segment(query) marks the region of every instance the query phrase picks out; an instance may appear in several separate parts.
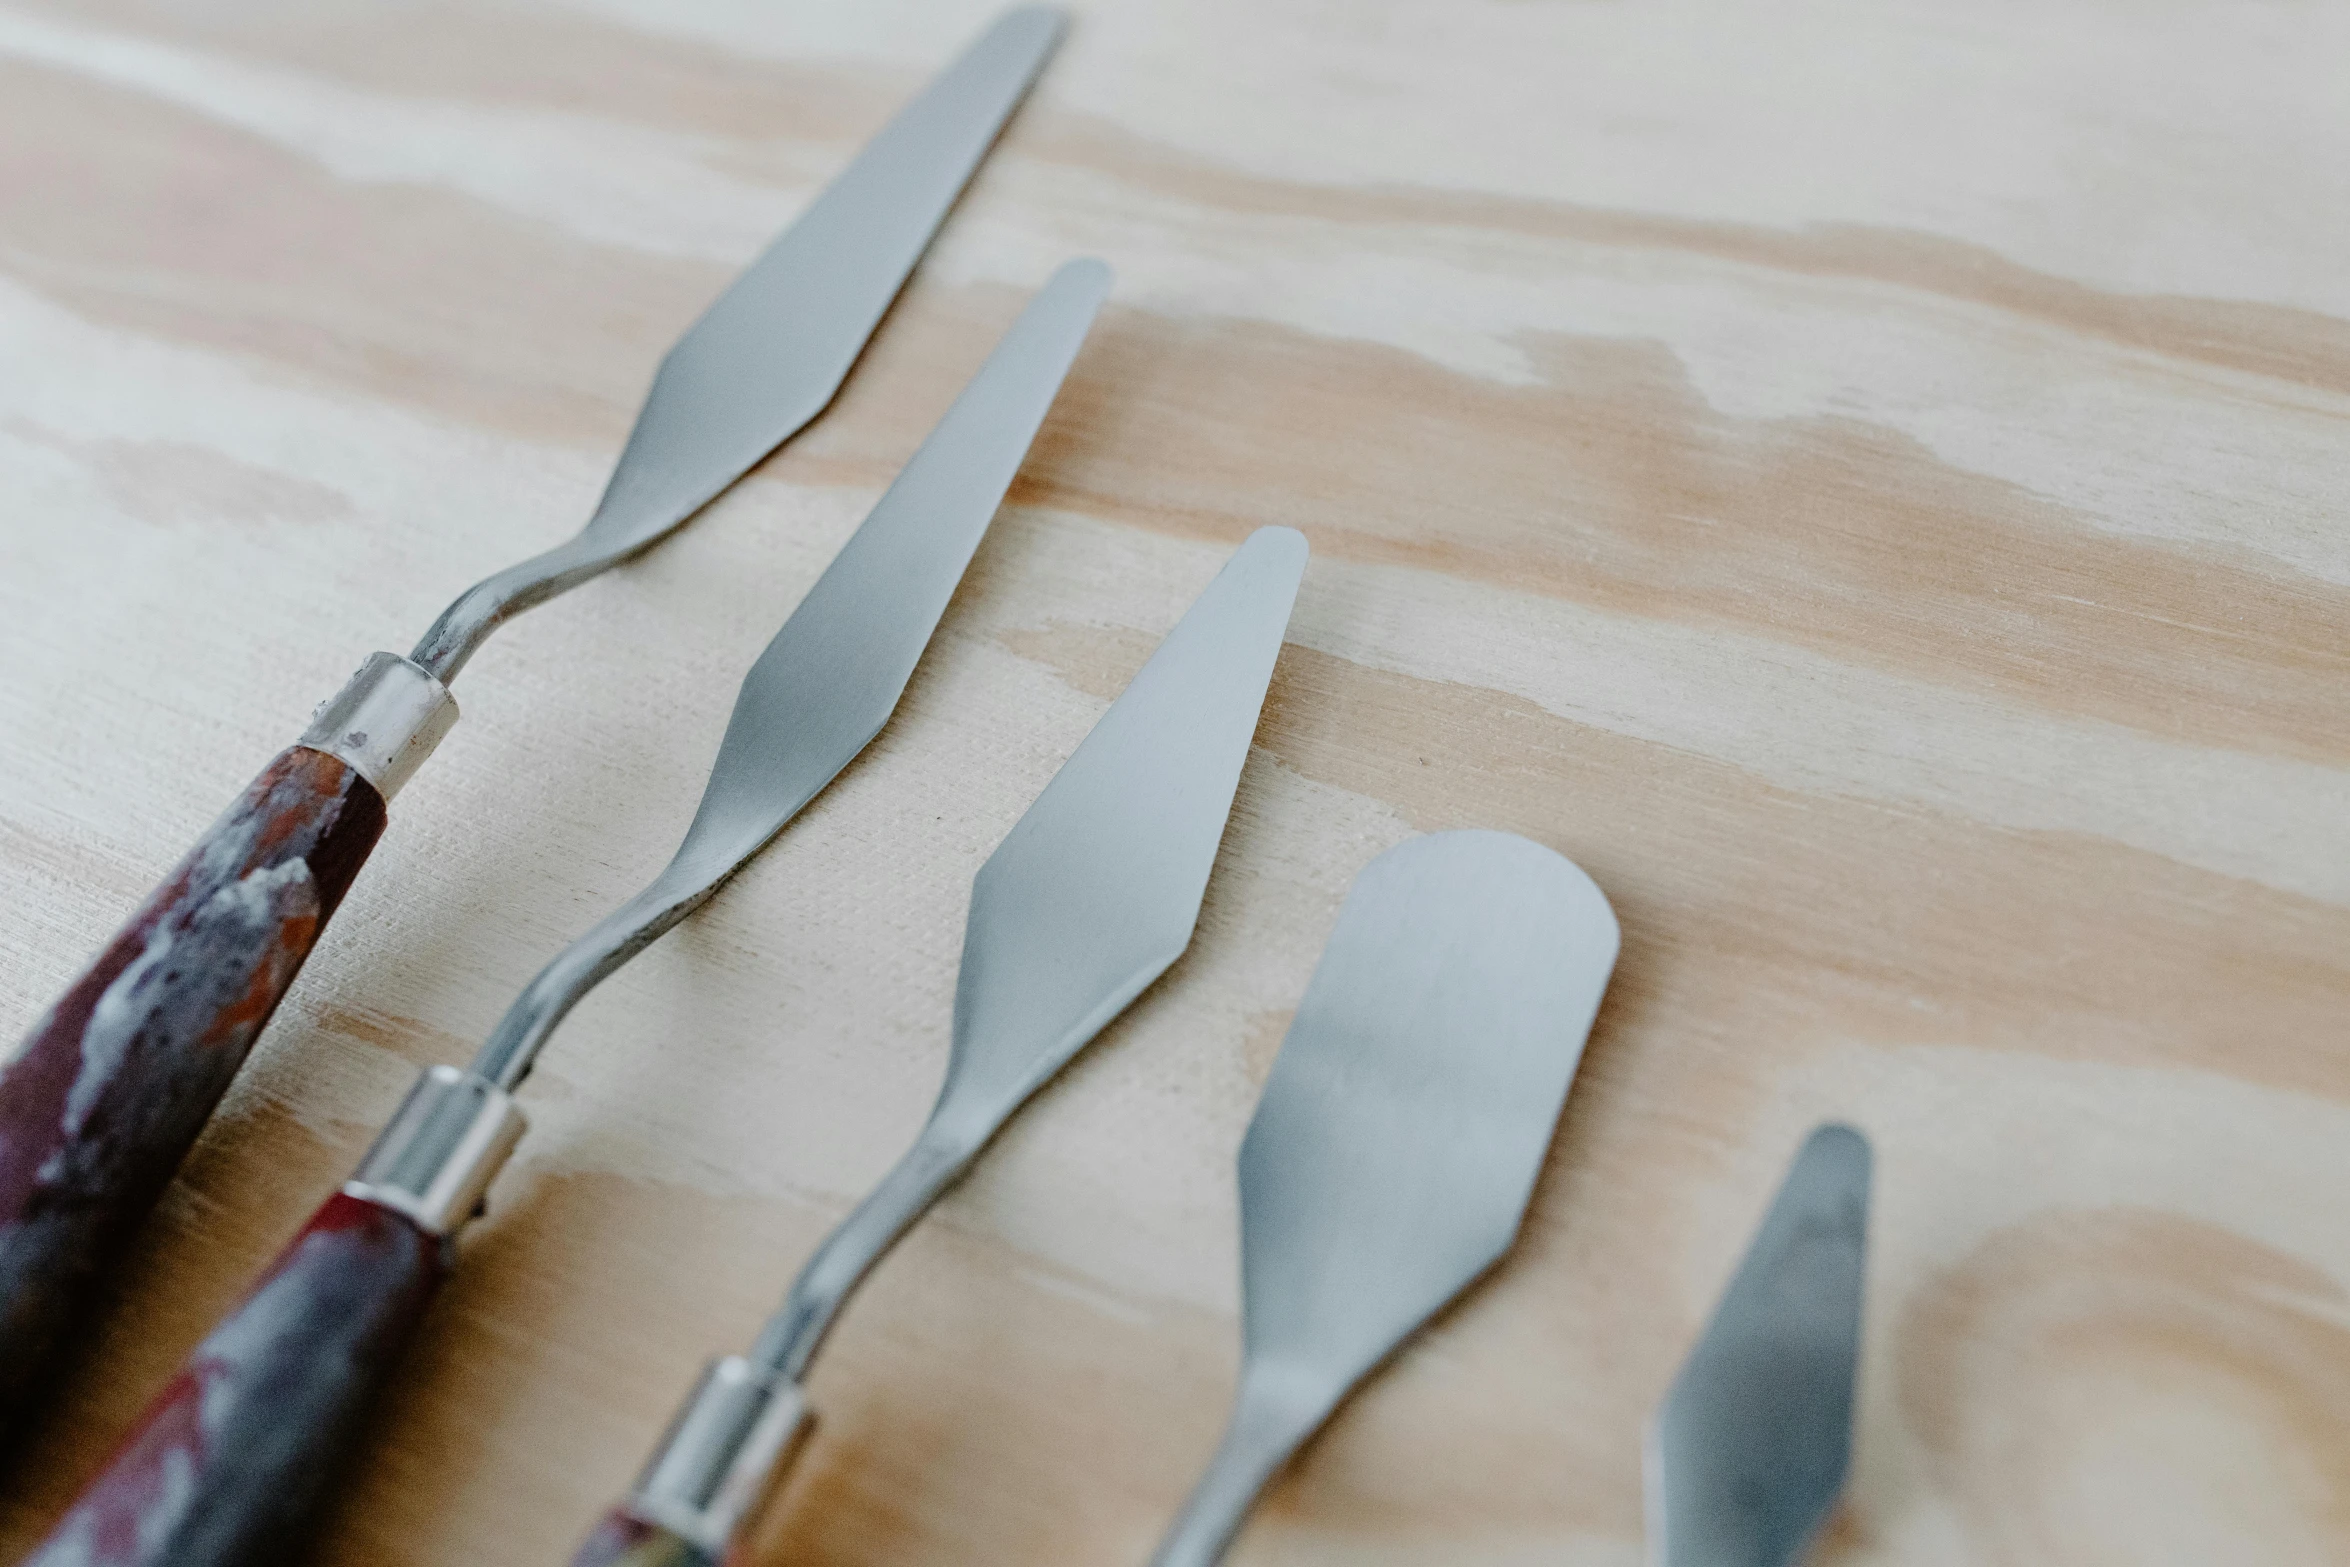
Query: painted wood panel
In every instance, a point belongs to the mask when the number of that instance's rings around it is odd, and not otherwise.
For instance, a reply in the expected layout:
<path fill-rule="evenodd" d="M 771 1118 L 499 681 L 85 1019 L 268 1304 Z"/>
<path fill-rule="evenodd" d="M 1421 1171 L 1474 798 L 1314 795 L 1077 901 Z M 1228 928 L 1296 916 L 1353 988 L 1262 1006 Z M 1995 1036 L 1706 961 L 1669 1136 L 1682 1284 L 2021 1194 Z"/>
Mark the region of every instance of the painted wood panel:
<path fill-rule="evenodd" d="M 1408 833 L 1471 824 L 1525 832 L 1585 864 L 1621 915 L 1625 953 L 1519 1251 L 1314 1443 L 1244 1537 L 1234 1562 L 1626 1566 L 1640 1559 L 1638 1434 L 1804 1131 L 1831 1115 L 1868 1129 L 1881 1158 L 1856 1474 L 1829 1564 L 2337 1562 L 2350 1546 L 2350 1136 L 2350 272 L 2350 12 L 2260 0 L 2066 4 L 1101 0 L 1079 25 L 831 415 L 667 545 L 503 631 L 462 678 L 465 718 L 419 778 L 0 1489 L 0 1555 L 23 1550 L 359 1152 L 423 1062 L 462 1058 L 540 961 L 664 861 L 691 808 L 740 672 L 1051 266 L 1090 251 L 1120 271 L 1111 307 L 891 729 L 758 863 L 573 1017 L 525 1091 L 534 1127 L 433 1315 L 319 1558 L 339 1565 L 567 1561 L 709 1353 L 743 1343 L 808 1249 L 918 1125 L 941 1070 L 967 879 L 1236 541 L 1263 523 L 1301 527 L 1316 552 L 1194 952 L 1032 1109 L 851 1308 L 813 1383 L 820 1423 L 768 1531 L 773 1560 L 835 1564 L 1140 1562 L 1213 1441 L 1235 1358 L 1232 1158 L 1255 1091 L 1352 874 Z M 660 352 L 715 290 L 991 10 L 983 0 L 763 7 L 734 1 L 5 0 L 0 40 L 0 1037 L 16 1039 L 220 807 L 370 649 L 403 648 L 467 581 L 570 533 L 589 508 Z"/>

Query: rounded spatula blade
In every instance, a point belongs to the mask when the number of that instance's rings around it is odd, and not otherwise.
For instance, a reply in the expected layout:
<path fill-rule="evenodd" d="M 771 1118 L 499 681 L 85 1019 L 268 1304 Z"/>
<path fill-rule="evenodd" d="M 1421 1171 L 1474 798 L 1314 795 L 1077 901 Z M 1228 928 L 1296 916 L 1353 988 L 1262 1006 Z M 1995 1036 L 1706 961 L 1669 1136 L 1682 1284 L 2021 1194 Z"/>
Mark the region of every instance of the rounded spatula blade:
<path fill-rule="evenodd" d="M 1412 840 L 1385 853 L 1357 878 L 1273 1068 L 1240 1155 L 1244 1358 L 1234 1416 L 1216 1455 L 1154 1559 L 1154 1567 L 1201 1567 L 1218 1560 L 1265 1482 L 1371 1369 L 1494 1263 L 1515 1238 L 1618 950 L 1619 929 L 1603 894 L 1577 866 L 1546 848 L 1507 833 L 1459 830 Z"/>

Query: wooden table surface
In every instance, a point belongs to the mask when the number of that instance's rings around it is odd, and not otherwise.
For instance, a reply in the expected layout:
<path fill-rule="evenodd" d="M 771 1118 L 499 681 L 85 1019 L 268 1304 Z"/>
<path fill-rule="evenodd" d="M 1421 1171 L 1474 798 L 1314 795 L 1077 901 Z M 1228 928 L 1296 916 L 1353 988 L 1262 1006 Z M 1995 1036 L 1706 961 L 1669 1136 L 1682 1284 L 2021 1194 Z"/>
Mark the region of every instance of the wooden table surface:
<path fill-rule="evenodd" d="M 892 726 L 728 891 L 582 1006 L 524 1094 L 533 1125 L 328 1531 L 323 1563 L 561 1563 L 708 1354 L 743 1344 L 813 1242 L 910 1136 L 940 1076 L 968 877 L 1233 544 L 1263 523 L 1304 529 L 1316 552 L 1193 953 L 1033 1107 L 856 1300 L 813 1382 L 822 1422 L 767 1531 L 776 1564 L 1139 1564 L 1216 1435 L 1235 1359 L 1234 1154 L 1254 1093 L 1352 875 L 1408 834 L 1471 824 L 1525 832 L 1587 866 L 1621 914 L 1624 953 L 1518 1251 L 1338 1418 L 1256 1515 L 1234 1563 L 1628 1566 L 1640 1560 L 1639 1431 L 1806 1129 L 1841 1116 L 1875 1137 L 1880 1179 L 1854 1480 L 1823 1563 L 2334 1564 L 2350 1549 L 2350 556 L 2350 10 L 2278 2 L 1101 0 L 1079 26 L 832 413 L 668 544 L 502 632 L 458 683 L 467 718 L 396 807 L 388 840 L 167 1200 L 0 1502 L 0 1558 L 30 1542 L 186 1349 L 355 1157 L 421 1063 L 461 1059 L 540 961 L 658 868 L 682 828 L 742 670 L 1035 285 L 1073 253 L 1117 266 L 1114 300 Z M 587 513 L 659 353 L 731 274 L 991 11 L 987 0 L 0 1 L 0 1034 L 13 1039 L 211 816 L 370 649 L 402 649 L 465 582 L 568 534 Z"/>

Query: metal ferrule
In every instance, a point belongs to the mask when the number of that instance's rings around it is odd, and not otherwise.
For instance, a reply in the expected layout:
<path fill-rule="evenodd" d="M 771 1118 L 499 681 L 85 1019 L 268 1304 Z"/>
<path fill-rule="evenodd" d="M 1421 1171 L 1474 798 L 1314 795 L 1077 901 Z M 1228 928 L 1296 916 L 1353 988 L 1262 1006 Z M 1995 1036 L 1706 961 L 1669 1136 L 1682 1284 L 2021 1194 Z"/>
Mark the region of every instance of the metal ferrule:
<path fill-rule="evenodd" d="M 415 662 L 387 651 L 372 653 L 341 691 L 317 711 L 298 743 L 340 757 L 368 780 L 386 800 L 390 799 L 426 759 L 458 718 L 458 708 L 447 686 Z"/>
<path fill-rule="evenodd" d="M 743 1357 L 731 1356 L 711 1362 L 642 1474 L 626 1506 L 631 1514 L 667 1529 L 714 1558 L 723 1558 L 737 1534 L 765 1504 L 813 1419 L 800 1385 Z"/>
<path fill-rule="evenodd" d="M 435 1065 L 422 1075 L 342 1191 L 401 1213 L 433 1235 L 450 1236 L 477 1213 L 490 1180 L 506 1162 L 527 1124 L 513 1098 L 483 1077 L 446 1065 Z"/>

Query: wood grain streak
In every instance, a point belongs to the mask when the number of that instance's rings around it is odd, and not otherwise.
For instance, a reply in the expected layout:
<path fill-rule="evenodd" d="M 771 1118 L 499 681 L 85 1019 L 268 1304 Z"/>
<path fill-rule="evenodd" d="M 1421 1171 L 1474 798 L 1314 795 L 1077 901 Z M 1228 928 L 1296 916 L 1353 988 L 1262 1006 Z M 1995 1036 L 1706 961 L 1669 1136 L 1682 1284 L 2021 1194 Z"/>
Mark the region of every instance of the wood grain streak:
<path fill-rule="evenodd" d="M 1594 341 L 1540 343 L 1541 386 L 1493 387 L 1393 351 L 1336 346 L 1255 325 L 1176 324 L 1129 317 L 1110 322 L 1038 471 L 1015 498 L 1221 539 L 1276 520 L 1305 528 L 1317 551 L 1545 593 L 1623 613 L 1763 636 L 2000 699 L 2184 739 L 2342 764 L 2350 752 L 2338 691 L 2350 672 L 2350 591 L 2223 554 L 2099 536 L 2034 496 L 1948 467 L 1902 435 L 1850 419 L 1739 421 L 1710 411 L 1663 348 Z M 1473 485 L 1449 453 L 1475 451 Z M 1149 442 L 1115 438 L 1147 426 Z"/>

